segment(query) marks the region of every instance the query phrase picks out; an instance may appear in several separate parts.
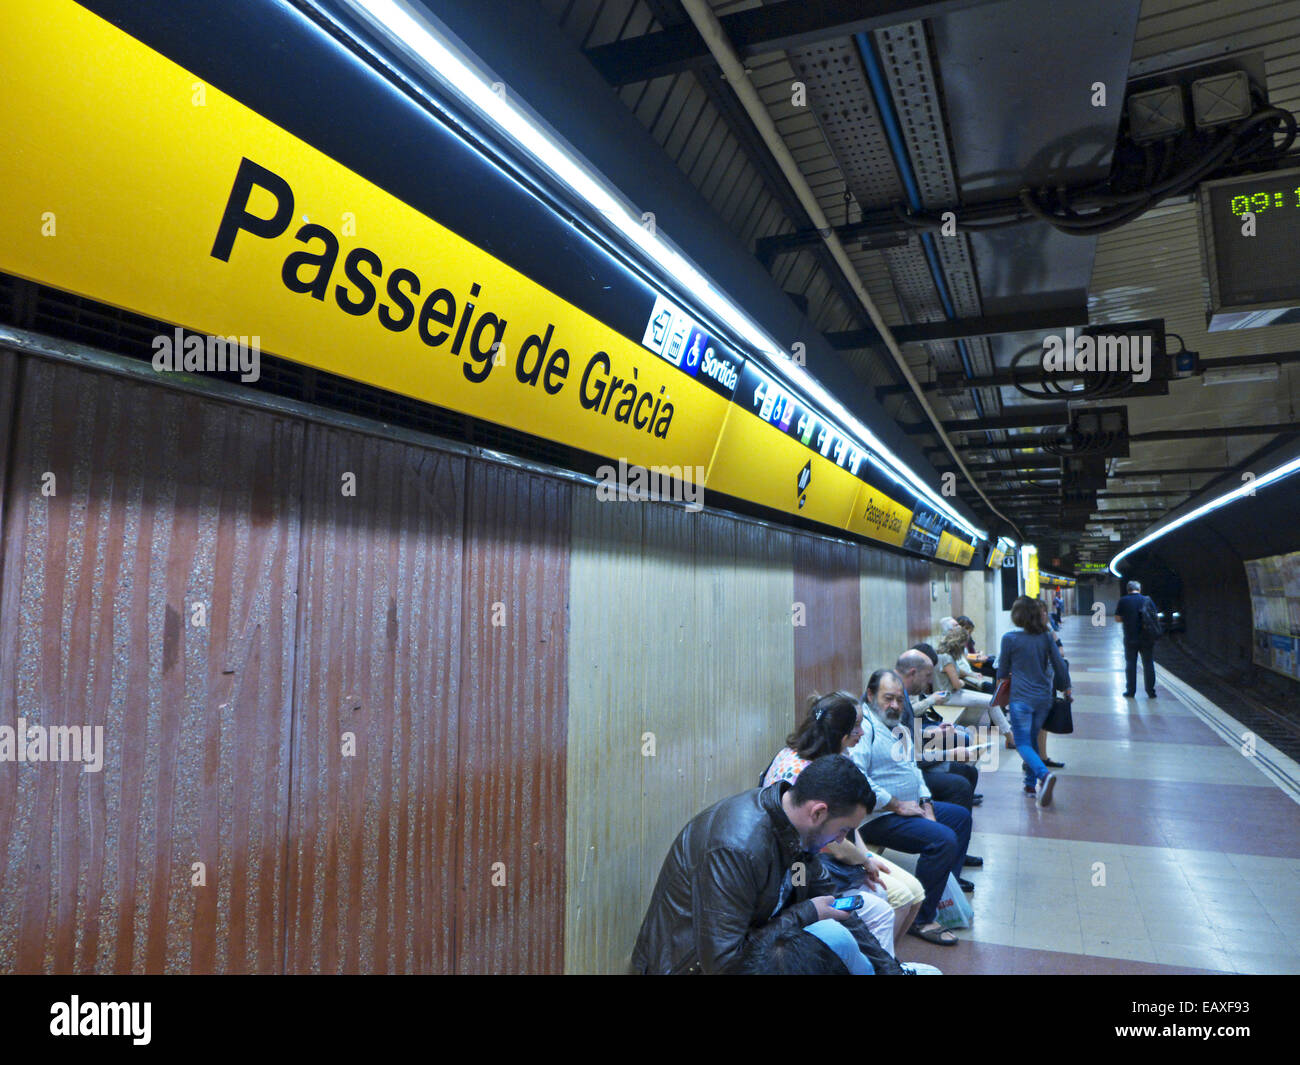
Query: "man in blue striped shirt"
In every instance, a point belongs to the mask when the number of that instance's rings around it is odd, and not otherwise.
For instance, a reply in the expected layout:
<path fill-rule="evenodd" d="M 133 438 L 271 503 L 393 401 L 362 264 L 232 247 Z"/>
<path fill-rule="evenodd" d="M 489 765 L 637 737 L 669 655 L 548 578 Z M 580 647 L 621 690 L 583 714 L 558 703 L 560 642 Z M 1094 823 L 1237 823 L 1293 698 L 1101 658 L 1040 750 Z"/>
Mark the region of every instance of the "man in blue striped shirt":
<path fill-rule="evenodd" d="M 915 873 L 925 891 L 925 898 L 909 934 L 941 945 L 956 945 L 958 939 L 935 920 L 938 904 L 950 873 L 959 880 L 971 833 L 971 812 L 958 805 L 934 801 L 916 761 L 911 735 L 899 725 L 903 709 L 903 682 L 894 670 L 877 670 L 868 682 L 863 719 L 864 736 L 848 754 L 868 778 L 875 796 L 875 809 L 858 830 L 864 842 L 919 855 Z M 967 880 L 962 887 L 974 891 Z"/>

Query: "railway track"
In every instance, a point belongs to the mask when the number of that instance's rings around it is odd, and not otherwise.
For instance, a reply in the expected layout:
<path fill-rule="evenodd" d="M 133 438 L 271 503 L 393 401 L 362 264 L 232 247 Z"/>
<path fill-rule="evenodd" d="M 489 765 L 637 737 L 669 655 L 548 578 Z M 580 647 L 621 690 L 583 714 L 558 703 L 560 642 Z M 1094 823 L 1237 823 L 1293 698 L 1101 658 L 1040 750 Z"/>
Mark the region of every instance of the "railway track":
<path fill-rule="evenodd" d="M 1260 738 L 1295 760 L 1300 762 L 1300 697 L 1274 690 L 1258 682 L 1247 684 L 1226 667 L 1217 669 L 1207 664 L 1200 653 L 1192 653 L 1178 638 L 1166 638 L 1157 645 L 1157 660 Z"/>

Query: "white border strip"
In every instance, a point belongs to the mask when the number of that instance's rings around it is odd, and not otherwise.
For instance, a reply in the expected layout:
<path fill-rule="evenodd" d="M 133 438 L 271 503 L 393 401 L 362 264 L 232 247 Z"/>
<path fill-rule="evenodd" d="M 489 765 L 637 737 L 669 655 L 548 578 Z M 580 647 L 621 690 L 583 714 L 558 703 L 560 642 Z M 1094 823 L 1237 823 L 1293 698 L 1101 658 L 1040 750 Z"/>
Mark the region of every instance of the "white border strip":
<path fill-rule="evenodd" d="M 1168 669 L 1155 663 L 1156 674 L 1162 684 L 1171 690 L 1208 726 L 1230 746 L 1240 751 L 1244 734 L 1250 731 L 1243 725 L 1185 682 L 1173 675 Z M 1256 735 L 1254 757 L 1250 759 L 1264 774 L 1296 803 L 1300 805 L 1300 764 Z"/>

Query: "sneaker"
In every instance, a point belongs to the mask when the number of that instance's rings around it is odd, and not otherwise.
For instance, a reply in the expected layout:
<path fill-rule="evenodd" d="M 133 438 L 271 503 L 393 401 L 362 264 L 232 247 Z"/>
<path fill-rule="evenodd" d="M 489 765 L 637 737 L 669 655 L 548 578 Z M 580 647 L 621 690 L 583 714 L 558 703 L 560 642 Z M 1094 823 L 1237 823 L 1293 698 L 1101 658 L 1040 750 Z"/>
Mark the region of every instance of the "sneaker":
<path fill-rule="evenodd" d="M 1056 781 L 1056 774 L 1050 773 L 1037 785 L 1036 805 L 1041 808 L 1049 806 L 1052 801 L 1052 794 Z"/>
<path fill-rule="evenodd" d="M 1123 698 L 1135 698 L 1135 692 L 1127 692 L 1123 693 Z"/>
<path fill-rule="evenodd" d="M 1036 795 L 1036 786 L 1032 783 L 1026 783 L 1023 789 L 1026 794 L 1031 795 Z"/>
<path fill-rule="evenodd" d="M 908 962 L 902 962 L 900 965 L 906 975 L 943 975 L 942 971 L 935 966 L 922 963 Z"/>
<path fill-rule="evenodd" d="M 1149 698 L 1153 699 L 1157 698 L 1157 694 L 1154 690 L 1146 693 Z"/>

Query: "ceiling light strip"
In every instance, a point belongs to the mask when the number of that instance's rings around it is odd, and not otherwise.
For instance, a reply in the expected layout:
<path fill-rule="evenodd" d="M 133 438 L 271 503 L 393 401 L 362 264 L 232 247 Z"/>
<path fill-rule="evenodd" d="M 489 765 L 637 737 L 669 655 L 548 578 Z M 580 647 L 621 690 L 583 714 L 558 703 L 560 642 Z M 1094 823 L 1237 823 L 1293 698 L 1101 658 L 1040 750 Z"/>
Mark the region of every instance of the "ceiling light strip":
<path fill-rule="evenodd" d="M 438 80 L 480 112 L 592 208 L 617 232 L 693 296 L 805 395 L 819 404 L 872 452 L 872 463 L 972 536 L 987 540 L 987 533 L 966 520 L 802 367 L 786 356 L 782 348 L 675 248 L 643 226 L 635 208 L 539 125 L 534 118 L 516 107 L 508 95 L 493 91 L 492 83 L 469 56 L 444 39 L 435 25 L 402 0 L 347 0 L 348 6 L 372 26 L 420 60 Z M 854 276 L 854 286 L 901 362 L 892 337 Z M 837 243 L 838 257 L 849 263 Z M 970 474 L 954 453 L 968 480 Z M 921 392 L 909 373 L 915 392 Z"/>
<path fill-rule="evenodd" d="M 1260 489 L 1300 471 L 1300 458 L 1296 458 L 1252 480 L 1248 481 L 1144 536 L 1114 557 L 1107 568 L 1117 578 L 1122 576 L 1118 568 L 1119 563 L 1126 557 L 1175 530 L 1213 511 L 1228 505 L 1245 496 L 1255 493 Z"/>

